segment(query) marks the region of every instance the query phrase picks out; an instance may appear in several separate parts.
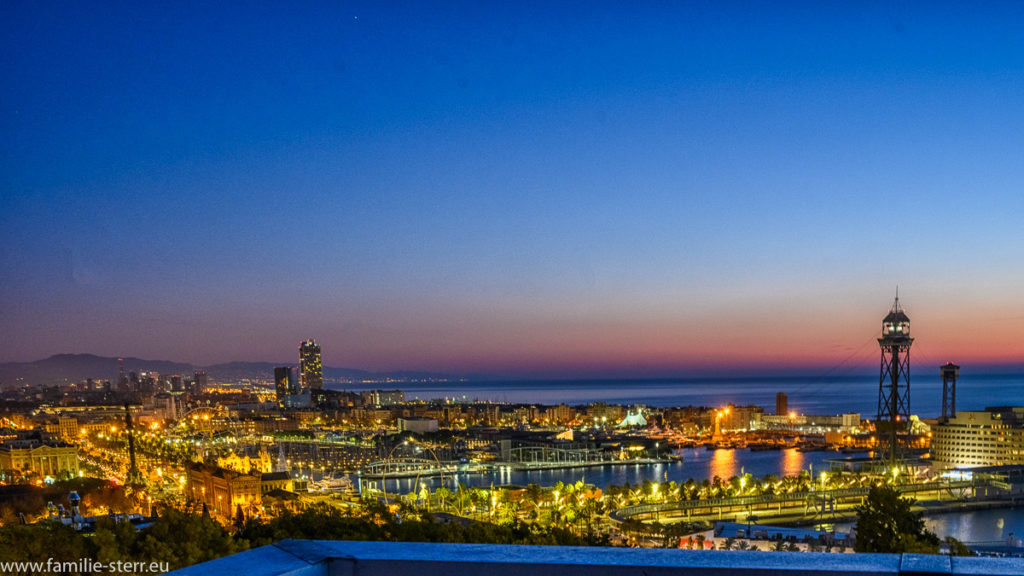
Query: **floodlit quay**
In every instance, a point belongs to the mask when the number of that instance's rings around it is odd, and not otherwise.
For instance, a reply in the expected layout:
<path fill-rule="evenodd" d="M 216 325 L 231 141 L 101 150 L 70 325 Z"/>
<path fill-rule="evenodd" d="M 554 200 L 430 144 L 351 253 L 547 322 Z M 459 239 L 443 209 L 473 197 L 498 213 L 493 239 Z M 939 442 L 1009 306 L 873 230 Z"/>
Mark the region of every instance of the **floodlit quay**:
<path fill-rule="evenodd" d="M 575 470 L 583 468 L 647 465 L 674 462 L 670 459 L 638 458 L 625 460 L 583 461 L 561 462 L 529 461 L 519 461 L 483 464 L 452 464 L 439 466 L 429 460 L 411 459 L 394 459 L 369 463 L 357 474 L 362 478 L 370 479 L 403 478 L 425 478 L 442 477 L 446 475 L 491 473 L 502 470 L 529 471 L 540 470 Z"/>
<path fill-rule="evenodd" d="M 620 508 L 610 512 L 612 520 L 622 521 L 632 519 L 644 521 L 656 520 L 660 522 L 685 521 L 714 519 L 719 520 L 739 514 L 742 519 L 755 515 L 762 520 L 778 517 L 787 517 L 789 523 L 812 521 L 825 522 L 854 514 L 856 506 L 862 505 L 870 490 L 866 487 L 849 488 L 809 491 L 799 491 L 768 494 L 642 504 Z M 973 494 L 980 490 L 1005 486 L 1002 481 L 992 478 L 980 478 L 967 481 L 931 482 L 895 485 L 894 488 L 902 494 L 930 502 L 932 511 L 939 511 L 942 501 L 954 505 L 963 503 L 964 499 L 953 495 L 969 490 Z M 1010 497 L 1005 502 L 987 501 L 986 505 L 999 504 L 1013 507 L 1020 501 L 1015 497 Z"/>

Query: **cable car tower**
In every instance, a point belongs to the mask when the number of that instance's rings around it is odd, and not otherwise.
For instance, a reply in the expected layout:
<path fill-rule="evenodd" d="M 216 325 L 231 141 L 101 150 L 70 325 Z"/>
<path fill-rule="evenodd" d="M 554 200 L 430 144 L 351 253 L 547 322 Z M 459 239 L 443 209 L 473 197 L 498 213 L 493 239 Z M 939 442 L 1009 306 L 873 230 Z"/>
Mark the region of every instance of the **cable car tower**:
<path fill-rule="evenodd" d="M 882 336 L 878 340 L 881 350 L 880 376 L 876 425 L 876 432 L 879 439 L 879 456 L 893 466 L 902 459 L 909 440 L 910 426 L 910 350 L 913 340 L 910 336 L 910 321 L 900 305 L 897 289 L 896 299 L 888 315 L 883 319 Z"/>
<path fill-rule="evenodd" d="M 956 385 L 960 367 L 952 362 L 949 362 L 940 368 L 943 384 L 942 411 L 941 420 L 946 421 L 956 417 Z"/>

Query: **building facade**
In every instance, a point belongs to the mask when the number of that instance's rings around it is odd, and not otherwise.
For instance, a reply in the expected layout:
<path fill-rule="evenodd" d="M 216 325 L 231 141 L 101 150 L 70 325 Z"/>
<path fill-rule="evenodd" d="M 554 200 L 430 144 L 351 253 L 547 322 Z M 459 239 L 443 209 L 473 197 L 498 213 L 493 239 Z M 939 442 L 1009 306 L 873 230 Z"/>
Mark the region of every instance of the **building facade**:
<path fill-rule="evenodd" d="M 303 390 L 312 390 L 314 391 L 323 389 L 323 378 L 321 352 L 321 347 L 315 340 L 311 339 L 300 343 L 299 349 L 299 357 L 300 385 Z"/>
<path fill-rule="evenodd" d="M 786 393 L 782 392 L 778 392 L 776 396 L 776 404 L 775 415 L 780 416 L 784 416 L 788 415 L 788 397 Z"/>
<path fill-rule="evenodd" d="M 206 504 L 211 514 L 230 519 L 240 505 L 244 511 L 259 507 L 261 503 L 261 480 L 259 475 L 251 475 L 224 468 L 195 463 L 188 467 L 187 499 Z"/>
<path fill-rule="evenodd" d="M 193 380 L 192 393 L 194 395 L 198 395 L 205 394 L 209 386 L 208 374 L 204 371 L 195 371 Z"/>
<path fill-rule="evenodd" d="M 365 406 L 391 406 L 403 404 L 405 401 L 405 393 L 401 390 L 370 390 L 359 393 Z"/>
<path fill-rule="evenodd" d="M 934 465 L 937 469 L 966 468 L 989 466 L 1024 465 L 1024 407 L 989 407 L 982 411 L 958 411 L 955 416 L 944 419 L 932 427 L 933 435 L 931 449 Z"/>
<path fill-rule="evenodd" d="M 62 442 L 49 442 L 33 439 L 16 439 L 6 441 L 0 444 L 0 470 L 6 471 L 10 470 L 25 474 L 35 473 L 43 477 L 50 477 L 55 479 L 63 475 L 77 477 L 79 473 L 78 447 Z"/>
<path fill-rule="evenodd" d="M 279 407 L 286 407 L 289 403 L 289 397 L 294 396 L 299 394 L 299 388 L 295 378 L 294 370 L 289 366 L 274 367 L 275 397 Z"/>
<path fill-rule="evenodd" d="M 438 432 L 439 428 L 437 419 L 422 417 L 406 417 L 397 419 L 399 431 L 408 431 L 420 434 L 424 434 Z"/>

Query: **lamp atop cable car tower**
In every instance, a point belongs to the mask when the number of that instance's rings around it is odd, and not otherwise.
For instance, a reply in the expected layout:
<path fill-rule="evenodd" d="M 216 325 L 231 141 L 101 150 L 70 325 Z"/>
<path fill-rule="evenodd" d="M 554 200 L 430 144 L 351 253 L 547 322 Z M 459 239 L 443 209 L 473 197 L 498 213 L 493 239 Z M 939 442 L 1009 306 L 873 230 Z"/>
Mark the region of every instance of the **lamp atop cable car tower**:
<path fill-rule="evenodd" d="M 910 336 L 910 321 L 900 305 L 897 289 L 896 299 L 888 315 L 882 321 L 882 336 L 878 340 L 881 350 L 881 360 L 876 429 L 880 442 L 880 456 L 887 459 L 890 465 L 894 465 L 903 458 L 905 449 L 908 444 L 910 428 L 910 400 L 909 353 L 913 340 Z"/>

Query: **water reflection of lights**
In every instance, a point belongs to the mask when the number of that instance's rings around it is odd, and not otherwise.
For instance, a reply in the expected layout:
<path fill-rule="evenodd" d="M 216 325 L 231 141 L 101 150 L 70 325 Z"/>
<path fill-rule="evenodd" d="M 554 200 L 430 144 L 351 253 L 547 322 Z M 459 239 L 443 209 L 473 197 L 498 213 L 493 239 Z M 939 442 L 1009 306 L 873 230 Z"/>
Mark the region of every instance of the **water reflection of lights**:
<path fill-rule="evenodd" d="M 784 450 L 782 466 L 784 476 L 795 476 L 800 473 L 804 466 L 804 458 L 802 453 L 797 448 L 791 448 Z"/>
<path fill-rule="evenodd" d="M 670 480 L 682 483 L 691 478 L 699 482 L 717 475 L 724 480 L 748 472 L 758 479 L 769 473 L 777 476 L 794 475 L 807 470 L 811 463 L 816 471 L 828 469 L 827 459 L 836 457 L 834 453 L 822 452 L 802 453 L 795 449 L 759 452 L 744 450 L 706 450 L 701 447 L 677 451 L 682 461 L 667 463 L 647 464 L 631 463 L 616 466 L 533 470 L 519 470 L 509 467 L 496 467 L 490 472 L 472 472 L 444 473 L 444 487 L 457 491 L 459 485 L 478 487 L 503 484 L 525 485 L 532 483 L 550 487 L 559 481 L 570 483 L 582 480 L 603 488 L 608 485 L 639 484 L 645 480 L 656 481 Z M 389 478 L 387 482 L 389 492 L 406 494 L 418 486 L 414 478 Z M 419 481 L 425 482 L 432 491 L 441 486 L 438 476 L 421 477 Z"/>
<path fill-rule="evenodd" d="M 736 457 L 735 450 L 715 450 L 710 465 L 711 477 L 718 476 L 723 479 L 727 479 L 738 474 L 738 463 Z"/>

